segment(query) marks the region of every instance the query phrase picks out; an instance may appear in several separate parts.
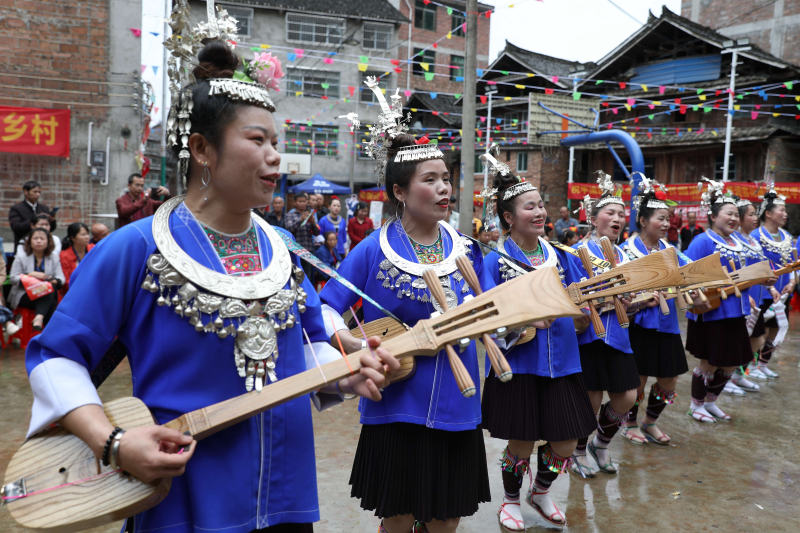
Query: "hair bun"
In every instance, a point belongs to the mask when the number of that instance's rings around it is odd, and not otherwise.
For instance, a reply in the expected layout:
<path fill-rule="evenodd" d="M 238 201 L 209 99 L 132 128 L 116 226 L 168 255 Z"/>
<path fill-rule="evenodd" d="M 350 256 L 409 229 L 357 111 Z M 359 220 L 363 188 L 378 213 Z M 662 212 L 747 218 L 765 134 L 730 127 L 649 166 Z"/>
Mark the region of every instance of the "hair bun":
<path fill-rule="evenodd" d="M 388 144 L 387 149 L 387 153 L 390 158 L 396 154 L 398 150 L 405 147 L 414 145 L 416 144 L 416 140 L 413 135 L 409 134 L 400 134 L 392 138 Z"/>
<path fill-rule="evenodd" d="M 193 69 L 193 73 L 196 79 L 227 78 L 231 78 L 240 62 L 239 58 L 226 43 L 217 39 L 204 42 L 204 46 L 198 54 L 199 65 Z"/>
<path fill-rule="evenodd" d="M 502 174 L 498 172 L 494 179 L 494 186 L 498 191 L 497 197 L 501 199 L 502 194 L 505 190 L 519 182 L 518 178 L 511 174 Z"/>

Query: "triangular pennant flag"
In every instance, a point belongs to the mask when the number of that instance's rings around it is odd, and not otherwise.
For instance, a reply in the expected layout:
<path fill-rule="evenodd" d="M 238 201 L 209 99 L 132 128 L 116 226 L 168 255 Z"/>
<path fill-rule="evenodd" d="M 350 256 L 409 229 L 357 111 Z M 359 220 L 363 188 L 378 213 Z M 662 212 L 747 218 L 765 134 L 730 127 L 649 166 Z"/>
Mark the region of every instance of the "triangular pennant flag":
<path fill-rule="evenodd" d="M 424 79 L 427 81 L 432 81 L 434 78 L 435 74 L 432 72 L 425 72 L 424 75 Z"/>
<path fill-rule="evenodd" d="M 357 66 L 359 71 L 362 72 L 366 72 L 368 67 L 368 64 L 366 63 L 358 63 Z"/>
<path fill-rule="evenodd" d="M 488 100 L 488 97 L 485 95 L 479 95 L 479 98 L 482 104 L 486 104 Z"/>
<path fill-rule="evenodd" d="M 462 95 L 460 94 L 462 93 L 454 93 L 453 95 L 455 99 L 460 99 Z"/>
<path fill-rule="evenodd" d="M 149 33 L 155 37 L 158 37 L 160 34 L 160 32 L 150 31 Z"/>
<path fill-rule="evenodd" d="M 425 62 L 420 62 L 419 64 L 422 69 L 427 72 L 429 71 L 430 65 L 429 63 Z"/>
<path fill-rule="evenodd" d="M 137 37 L 141 37 L 142 31 L 140 28 L 129 28 L 129 29 L 134 36 Z"/>
<path fill-rule="evenodd" d="M 353 86 L 348 86 L 348 90 L 351 98 L 352 96 L 353 98 L 355 91 L 355 87 Z"/>
<path fill-rule="evenodd" d="M 430 92 L 429 95 L 431 99 L 436 99 L 438 97 L 438 93 L 436 92 Z"/>
<path fill-rule="evenodd" d="M 152 65 L 151 67 L 155 75 L 157 75 L 158 70 L 159 66 L 157 65 Z"/>
<path fill-rule="evenodd" d="M 326 64 L 333 64 L 334 60 L 330 57 L 327 57 L 323 59 L 323 62 Z"/>
<path fill-rule="evenodd" d="M 297 57 L 302 58 L 304 54 L 305 50 L 301 48 L 296 48 L 293 50 Z"/>
<path fill-rule="evenodd" d="M 395 66 L 399 66 L 400 62 L 400 60 L 396 59 L 392 59 L 391 58 L 390 63 Z"/>
<path fill-rule="evenodd" d="M 293 53 L 288 53 L 287 56 L 287 58 L 289 62 L 293 62 L 297 59 L 297 55 Z"/>
<path fill-rule="evenodd" d="M 141 66 L 141 73 L 142 73 L 146 70 L 147 66 L 143 64 Z"/>
<path fill-rule="evenodd" d="M 404 95 L 406 99 L 410 98 L 411 94 L 412 96 L 412 91 L 410 90 L 404 90 Z"/>

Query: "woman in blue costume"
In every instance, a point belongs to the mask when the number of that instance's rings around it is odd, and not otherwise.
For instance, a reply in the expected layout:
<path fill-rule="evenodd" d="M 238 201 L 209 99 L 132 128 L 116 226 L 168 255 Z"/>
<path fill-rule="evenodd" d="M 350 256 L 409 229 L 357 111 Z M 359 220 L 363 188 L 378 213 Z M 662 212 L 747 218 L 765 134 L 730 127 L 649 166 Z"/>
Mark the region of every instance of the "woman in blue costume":
<path fill-rule="evenodd" d="M 319 515 L 316 486 L 313 433 L 309 396 L 296 398 L 219 432 L 199 443 L 175 430 L 159 425 L 116 429 L 105 415 L 90 375 L 103 366 L 104 355 L 116 339 L 124 345 L 131 366 L 133 393 L 147 405 L 158 424 L 305 370 L 316 363 L 303 339 L 306 330 L 320 364 L 340 356 L 327 343 L 318 298 L 277 231 L 251 212 L 251 208 L 268 204 L 279 176 L 278 136 L 266 87 L 230 78 L 240 61 L 222 41 L 210 41 L 199 54 L 194 83 L 183 89 L 175 104 L 182 117 L 176 122 L 187 149 L 178 157 L 189 187 L 186 196 L 168 201 L 154 216 L 129 225 L 104 239 L 74 272 L 70 289 L 44 332 L 33 340 L 27 349 L 27 365 L 34 397 L 29 434 L 34 434 L 55 421 L 84 440 L 102 462 L 121 469 L 144 481 L 173 477 L 170 493 L 161 503 L 129 520 L 134 531 L 310 532 Z M 317 406 L 339 400 L 343 392 L 354 392 L 379 400 L 380 362 L 365 355 L 362 372 L 342 380 L 312 396 Z M 399 366 L 393 358 L 378 350 L 391 368 Z"/>
<path fill-rule="evenodd" d="M 751 236 L 758 241 L 775 270 L 793 261 L 792 235 L 783 229 L 788 219 L 784 197 L 771 188 L 763 197 L 759 211 L 760 227 L 752 231 Z M 759 379 L 777 378 L 778 374 L 767 366 L 776 348 L 776 338 L 782 325 L 785 329 L 788 325 L 789 302 L 796 286 L 797 272 L 791 272 L 778 277 L 774 287 L 782 299 L 777 304 L 773 303 L 771 294 L 765 292 L 759 305 L 765 314 L 770 310 L 770 318 L 765 317 L 766 338 L 763 346 L 760 350 L 757 365 L 751 370 L 750 375 Z"/>
<path fill-rule="evenodd" d="M 361 499 L 361 506 L 383 519 L 380 531 L 408 533 L 415 520 L 424 523 L 431 533 L 455 531 L 460 518 L 475 513 L 479 503 L 490 500 L 488 477 L 478 394 L 466 399 L 458 389 L 444 350 L 433 357 L 417 357 L 414 375 L 385 389 L 382 402 L 362 401 L 360 407 L 362 428 L 350 479 L 352 496 Z M 471 291 L 454 264 L 456 256 L 468 254 L 480 279 L 482 275 L 482 254 L 445 221 L 452 188 L 450 174 L 441 151 L 435 145 L 419 144 L 409 134 L 395 134 L 387 148 L 385 175 L 387 195 L 398 215 L 351 250 L 338 271 L 411 327 L 438 309 L 422 279 L 423 270 L 435 268 L 447 297 L 450 309 L 460 303 Z M 320 292 L 327 327 L 332 319 L 331 336 L 336 330 L 348 352 L 360 348 L 361 340 L 350 335 L 340 316 L 358 300 L 333 279 Z M 480 378 L 474 341 L 459 354 L 475 384 Z M 375 307 L 364 301 L 364 320 L 371 321 L 383 316 Z M 482 279 L 484 289 L 493 286 Z"/>
<path fill-rule="evenodd" d="M 745 318 L 751 311 L 746 292 L 742 297 L 731 295 L 721 302 L 719 308 L 700 314 L 688 313 L 686 349 L 701 361 L 693 372 L 691 388 L 691 406 L 688 414 L 700 422 L 714 423 L 719 420 L 727 421 L 732 418 L 716 405 L 716 400 L 721 393 L 736 367 L 747 364 L 752 358 Z M 710 226 L 708 230 L 694 238 L 685 254 L 695 261 L 719 251 L 722 266 L 730 271 L 730 261 L 737 269 L 745 266 L 746 259 L 743 244 L 732 236 L 739 225 L 738 209 L 734 197 L 723 192 L 724 183 L 708 180 L 708 190 L 702 194 L 702 205 L 707 209 Z"/>
<path fill-rule="evenodd" d="M 550 323 L 535 323 L 536 333 L 533 339 L 504 351 L 513 372 L 513 379 L 502 383 L 487 363 L 486 368 L 490 370 L 485 381 L 482 406 L 483 426 L 494 437 L 509 441 L 501 459 L 501 472 L 505 496 L 498 512 L 499 523 L 509 531 L 525 531 L 525 526 L 520 507 L 520 491 L 525 473 L 530 469 L 530 457 L 536 441 L 548 441 L 538 448 L 536 475 L 525 499 L 544 519 L 556 525 L 566 525 L 566 518 L 549 496 L 550 487 L 560 473 L 566 471 L 578 439 L 591 433 L 597 423 L 581 375 L 580 358 L 574 322 L 571 318 L 560 318 Z M 503 228 L 511 232 L 499 247 L 505 254 L 534 268 L 557 267 L 565 283 L 577 281 L 565 252 L 555 250 L 544 237 L 547 212 L 539 192 L 528 182 L 520 182 L 512 176 L 499 174 L 495 181 L 497 192 L 497 211 Z M 492 251 L 484 259 L 484 267 L 496 285 L 511 279 L 526 271 Z"/>
<path fill-rule="evenodd" d="M 609 474 L 614 474 L 618 471 L 611 459 L 608 446 L 636 400 L 636 394 L 640 381 L 627 330 L 621 326 L 613 309 L 600 315 L 607 334 L 602 338 L 597 336 L 591 324 L 578 335 L 582 373 L 594 412 L 599 411 L 596 434 L 590 443 L 587 437 L 579 439 L 571 469 L 583 478 L 593 477 L 596 472 L 586 456 L 587 446 L 597 465 L 597 469 Z M 603 195 L 596 201 L 587 198 L 587 211 L 594 229 L 587 239 L 576 248 L 586 247 L 592 256 L 603 258 L 599 238 L 606 237 L 613 243 L 617 242 L 626 223 L 625 204 L 621 197 L 615 194 L 615 188 L 610 176 L 600 171 L 598 181 Z M 614 245 L 618 264 L 626 262 L 628 258 L 619 247 Z M 572 257 L 581 279 L 589 277 L 582 264 Z M 601 406 L 604 391 L 608 392 L 609 401 Z M 629 301 L 623 300 L 623 305 L 628 305 Z"/>
<path fill-rule="evenodd" d="M 334 231 L 337 237 L 336 254 L 342 259 L 347 253 L 347 222 L 341 214 L 341 201 L 337 198 L 333 198 L 330 203 L 329 209 L 329 213 L 319 220 L 320 233 L 324 234 L 330 231 Z"/>
<path fill-rule="evenodd" d="M 669 445 L 670 437 L 656 426 L 656 422 L 666 406 L 674 401 L 678 376 L 688 371 L 687 363 L 679 328 L 677 311 L 674 298 L 667 300 L 670 314 L 664 315 L 658 306 L 657 297 L 636 313 L 629 328 L 629 335 L 640 378 L 637 401 L 630 411 L 622 435 L 633 444 L 643 444 L 649 441 L 661 445 Z M 638 198 L 637 221 L 638 235 L 631 236 L 622 247 L 632 261 L 652 253 L 672 247 L 665 239 L 669 226 L 669 215 L 665 191 L 657 188 L 649 179 L 642 177 L 641 193 Z M 643 400 L 648 377 L 655 377 L 656 381 L 651 387 L 648 397 L 645 418 L 640 428 L 637 423 L 638 406 Z M 688 258 L 680 254 L 678 258 L 680 265 L 688 264 Z"/>
<path fill-rule="evenodd" d="M 748 300 L 751 306 L 751 311 L 746 321 L 750 339 L 751 352 L 756 356 L 748 367 L 748 374 L 759 379 L 766 379 L 766 375 L 761 373 L 758 367 L 760 363 L 757 356 L 763 347 L 766 337 L 766 330 L 764 324 L 764 315 L 760 308 L 765 295 L 772 294 L 776 302 L 779 295 L 773 286 L 775 280 L 770 284 L 753 286 L 747 290 Z M 733 233 L 733 237 L 742 243 L 746 266 L 767 260 L 762 247 L 757 240 L 750 235 L 759 225 L 757 210 L 749 200 L 739 198 L 736 203 L 739 212 L 740 226 L 739 230 Z M 743 395 L 747 392 L 756 392 L 760 390 L 759 385 L 749 380 L 741 367 L 737 367 L 729 382 L 725 386 L 724 391 L 736 395 Z M 767 309 L 773 300 L 767 300 Z"/>

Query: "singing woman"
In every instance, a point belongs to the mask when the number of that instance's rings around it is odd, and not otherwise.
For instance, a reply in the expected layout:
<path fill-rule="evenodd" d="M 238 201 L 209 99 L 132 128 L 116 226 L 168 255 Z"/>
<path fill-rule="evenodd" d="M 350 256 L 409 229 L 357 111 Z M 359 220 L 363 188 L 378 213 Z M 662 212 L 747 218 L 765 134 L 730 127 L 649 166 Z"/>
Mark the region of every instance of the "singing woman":
<path fill-rule="evenodd" d="M 531 341 L 515 345 L 504 351 L 513 372 L 512 380 L 502 382 L 487 363 L 488 375 L 485 382 L 482 408 L 483 426 L 493 437 L 509 441 L 500 461 L 504 495 L 498 514 L 499 523 L 509 531 L 525 531 L 525 525 L 520 507 L 520 492 L 525 475 L 531 469 L 530 460 L 536 441 L 547 441 L 538 447 L 535 476 L 525 499 L 547 522 L 561 526 L 566 524 L 566 517 L 549 495 L 549 489 L 560 473 L 566 471 L 578 440 L 593 432 L 596 422 L 581 374 L 580 357 L 574 322 L 569 318 L 560 318 L 550 323 L 535 323 L 536 334 Z M 540 193 L 530 183 L 500 172 L 495 180 L 497 210 L 502 228 L 510 233 L 500 246 L 500 251 L 533 269 L 557 267 L 565 283 L 578 281 L 565 252 L 553 248 L 544 237 L 547 214 Z M 494 251 L 484 258 L 485 268 L 495 284 L 500 284 L 526 271 Z"/>
<path fill-rule="evenodd" d="M 691 403 L 689 415 L 700 422 L 711 423 L 731 420 L 730 416 L 715 403 L 736 367 L 747 364 L 752 358 L 745 318 L 751 311 L 746 292 L 742 297 L 731 295 L 721 302 L 719 307 L 701 314 L 688 313 L 686 349 L 700 360 L 693 372 L 691 390 Z M 711 226 L 704 232 L 693 239 L 685 254 L 694 261 L 719 251 L 722 267 L 730 270 L 731 261 L 737 269 L 745 266 L 746 261 L 743 244 L 732 236 L 739 225 L 739 216 L 735 198 L 722 190 L 724 186 L 721 182 L 707 180 L 708 190 L 702 194 L 702 204 L 707 210 Z"/>
<path fill-rule="evenodd" d="M 649 442 L 664 446 L 670 444 L 671 438 L 657 426 L 656 422 L 666 406 L 673 403 L 678 377 L 689 370 L 679 328 L 677 311 L 674 299 L 667 299 L 669 314 L 663 314 L 656 298 L 663 297 L 658 295 L 635 314 L 629 328 L 629 336 L 640 379 L 636 402 L 629 412 L 622 435 L 632 444 L 642 444 Z M 659 187 L 646 177 L 642 177 L 637 209 L 637 226 L 639 233 L 627 239 L 623 247 L 629 258 L 634 260 L 672 246 L 664 240 L 669 228 L 669 215 L 665 189 Z M 639 405 L 644 399 L 644 391 L 649 377 L 657 378 L 649 391 L 644 419 L 640 427 L 637 421 Z M 679 263 L 683 265 L 689 262 L 679 255 Z"/>
<path fill-rule="evenodd" d="M 408 533 L 415 521 L 426 524 L 429 533 L 455 532 L 460 518 L 477 512 L 479 503 L 491 500 L 481 422 L 479 393 L 466 399 L 459 391 L 443 350 L 434 357 L 418 357 L 414 375 L 385 389 L 382 402 L 362 401 L 360 407 L 362 428 L 350 478 L 351 495 L 359 499 L 362 507 L 382 518 L 381 532 Z M 390 126 L 384 143 L 374 148 L 384 162 L 386 191 L 397 216 L 359 243 L 343 261 L 338 271 L 410 326 L 439 309 L 421 277 L 426 269 L 435 269 L 451 308 L 459 304 L 472 292 L 457 269 L 454 258 L 466 254 L 482 278 L 482 254 L 445 221 L 452 188 L 451 177 L 442 152 L 434 145 L 398 131 L 392 115 L 385 114 L 381 122 Z M 327 326 L 331 318 L 336 322 L 328 333 L 339 336 L 347 351 L 357 350 L 362 341 L 351 335 L 339 316 L 358 300 L 339 283 L 331 279 L 320 293 Z M 459 354 L 474 383 L 479 383 L 478 361 L 473 341 Z M 370 321 L 383 316 L 374 306 L 364 302 L 364 320 Z M 383 95 L 373 81 L 366 82 L 381 101 Z"/>
<path fill-rule="evenodd" d="M 195 60 L 194 78 L 174 98 L 176 154 L 188 187 L 186 195 L 166 202 L 155 215 L 128 225 L 107 237 L 83 260 L 71 278 L 70 288 L 45 330 L 30 343 L 26 356 L 34 399 L 29 435 L 57 422 L 85 441 L 102 463 L 123 470 L 145 482 L 172 477 L 172 487 L 163 502 L 129 520 L 134 531 L 310 532 L 319 518 L 310 399 L 303 395 L 216 433 L 197 445 L 191 436 L 160 425 L 180 415 L 261 388 L 315 366 L 310 347 L 303 341 L 305 329 L 321 364 L 339 356 L 327 343 L 318 298 L 276 229 L 251 213 L 251 209 L 268 204 L 279 177 L 278 135 L 263 68 L 253 61 L 245 74 L 261 82 L 240 81 L 232 77 L 241 61 L 221 39 L 206 43 Z M 123 344 L 131 366 L 133 395 L 143 400 L 157 424 L 138 427 L 115 427 L 106 416 L 90 375 L 105 365 L 104 355 L 115 340 Z M 361 359 L 362 371 L 329 386 L 312 397 L 319 406 L 341 398 L 343 392 L 355 392 L 377 400 L 383 379 L 380 364 L 399 365 L 380 349 L 382 362 L 368 355 Z M 184 31 L 182 44 L 194 42 Z"/>
<path fill-rule="evenodd" d="M 611 310 L 600 315 L 606 333 L 603 338 L 598 337 L 592 324 L 578 335 L 582 373 L 594 413 L 599 412 L 597 423 L 597 432 L 590 443 L 587 437 L 579 438 L 571 470 L 583 478 L 593 477 L 598 470 L 613 475 L 618 471 L 611 458 L 608 446 L 634 404 L 640 381 L 627 330 L 619 323 L 615 311 Z M 601 171 L 598 180 L 603 195 L 595 201 L 588 199 L 584 203 L 594 229 L 586 241 L 579 244 L 577 248 L 586 247 L 594 257 L 604 257 L 599 240 L 606 236 L 612 243 L 616 243 L 626 224 L 625 204 L 621 196 L 615 195 L 615 188 L 610 176 Z M 618 264 L 626 262 L 628 258 L 616 244 L 614 250 Z M 572 257 L 580 277 L 589 278 L 582 264 Z M 593 466 L 586 456 L 587 446 L 597 466 Z M 609 401 L 601 405 L 604 391 L 608 393 Z M 622 301 L 627 306 L 630 302 Z"/>

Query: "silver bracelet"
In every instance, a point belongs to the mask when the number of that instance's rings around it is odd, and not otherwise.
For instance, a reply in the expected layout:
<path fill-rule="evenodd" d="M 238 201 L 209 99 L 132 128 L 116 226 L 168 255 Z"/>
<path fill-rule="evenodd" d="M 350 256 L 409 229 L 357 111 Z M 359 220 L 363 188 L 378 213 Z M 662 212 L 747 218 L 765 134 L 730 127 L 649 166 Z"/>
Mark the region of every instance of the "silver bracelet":
<path fill-rule="evenodd" d="M 125 432 L 126 431 L 122 430 L 115 435 L 111 445 L 110 456 L 110 465 L 113 470 L 120 468 L 119 461 L 119 448 L 121 443 L 121 439 Z"/>

